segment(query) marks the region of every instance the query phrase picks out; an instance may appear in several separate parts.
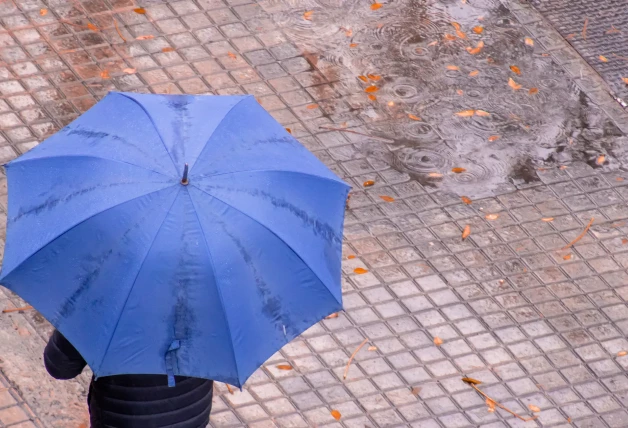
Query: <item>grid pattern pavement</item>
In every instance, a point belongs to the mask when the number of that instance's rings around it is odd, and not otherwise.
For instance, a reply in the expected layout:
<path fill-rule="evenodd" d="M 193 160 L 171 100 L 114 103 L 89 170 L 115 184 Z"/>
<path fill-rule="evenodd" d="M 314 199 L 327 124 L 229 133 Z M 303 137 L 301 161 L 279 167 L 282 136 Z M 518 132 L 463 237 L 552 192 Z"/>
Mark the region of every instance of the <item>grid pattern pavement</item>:
<path fill-rule="evenodd" d="M 343 121 L 349 126 L 362 126 L 370 118 L 354 113 L 348 100 L 363 90 L 339 67 L 320 67 L 258 4 L 247 0 L 145 2 L 146 15 L 132 11 L 139 6 L 127 0 L 78 2 L 25 0 L 0 2 L 1 42 L 0 93 L 0 160 L 7 162 L 71 121 L 111 90 L 176 93 L 254 94 L 262 105 L 332 169 L 355 186 L 346 216 L 343 283 L 345 310 L 338 317 L 322 321 L 274 356 L 250 379 L 242 393 L 218 384 L 210 425 L 261 427 L 484 427 L 623 427 L 628 405 L 627 351 L 628 309 L 628 227 L 628 173 L 600 172 L 583 163 L 537 171 L 539 181 L 509 187 L 509 191 L 465 205 L 458 195 L 427 187 L 361 149 L 367 137 L 341 132 L 321 132 L 319 124 Z M 484 400 L 459 378 L 476 377 L 486 393 L 518 413 L 529 415 L 529 403 L 542 409 L 535 421 L 523 422 L 502 411 L 488 412 Z M 0 426 L 20 426 L 34 422 L 3 418 L 3 412 L 23 402 L 13 389 L 0 403 Z M 599 104 L 623 130 L 626 118 L 607 99 Z M 349 357 L 365 338 L 369 342 L 357 354 L 345 381 L 342 376 Z M 580 235 L 593 217 L 593 225 L 573 247 L 561 249 Z M 468 224 L 472 233 L 463 241 L 460 234 Z M 375 180 L 374 187 L 362 189 L 364 180 Z M 394 197 L 394 202 L 385 202 L 380 196 Z M 277 368 L 288 363 L 294 370 Z M 312 102 L 324 107 L 310 110 Z M 356 267 L 369 272 L 356 275 Z M 331 410 L 341 412 L 337 421 Z"/>

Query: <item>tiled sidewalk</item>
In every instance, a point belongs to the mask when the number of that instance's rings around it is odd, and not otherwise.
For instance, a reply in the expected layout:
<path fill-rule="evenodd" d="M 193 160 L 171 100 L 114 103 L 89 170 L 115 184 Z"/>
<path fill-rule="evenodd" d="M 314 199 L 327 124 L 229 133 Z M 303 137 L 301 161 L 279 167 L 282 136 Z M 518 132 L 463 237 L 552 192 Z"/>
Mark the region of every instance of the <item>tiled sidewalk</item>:
<path fill-rule="evenodd" d="M 395 164 L 398 148 L 384 139 L 319 129 L 321 125 L 354 127 L 358 132 L 395 138 L 397 128 L 420 141 L 442 142 L 443 126 L 436 123 L 406 129 L 395 110 L 370 106 L 353 68 L 326 60 L 325 53 L 312 53 L 311 39 L 304 37 L 301 23 L 305 10 L 329 11 L 328 22 L 339 18 L 330 12 L 336 4 L 205 0 L 144 3 L 145 14 L 136 13 L 132 1 L 0 1 L 0 57 L 4 62 L 0 69 L 0 161 L 10 160 L 74 119 L 110 90 L 180 93 L 251 94 L 312 151 L 355 187 L 347 215 L 343 287 L 346 311 L 315 326 L 276 355 L 250 379 L 244 391 L 229 393 L 224 385 L 218 385 L 211 426 L 286 427 L 531 427 L 624 427 L 628 405 L 627 350 L 628 315 L 627 174 L 616 170 L 621 158 L 599 170 L 579 160 L 563 167 L 533 168 L 532 180 L 506 181 L 487 190 L 482 182 L 460 180 L 460 187 L 439 187 L 424 179 L 446 157 L 431 147 L 403 147 L 405 164 Z M 82 422 L 80 408 L 86 378 L 78 382 L 42 382 L 39 390 L 20 380 L 20 367 L 41 370 L 40 353 L 49 328 L 33 312 L 5 317 L 1 333 L 24 352 L 7 353 L 0 343 L 1 366 L 17 389 L 0 393 L 0 427 L 35 424 L 11 418 L 27 411 L 18 389 L 46 427 L 77 427 Z M 557 91 L 576 85 L 586 92 L 564 101 L 586 100 L 583 116 L 607 131 L 605 143 L 621 147 L 628 119 L 581 62 L 525 4 L 509 3 L 511 14 L 494 1 L 484 0 L 482 6 L 498 8 L 499 20 L 517 21 L 531 32 L 542 60 L 558 73 Z M 540 407 L 537 420 L 525 423 L 502 411 L 488 412 L 484 400 L 461 380 L 462 375 L 480 379 L 484 392 L 522 415 L 530 415 L 529 404 Z M 366 337 L 369 343 L 358 352 L 345 381 L 342 376 L 349 357 Z M 314 22 L 322 43 L 332 32 L 328 26 Z M 562 249 L 580 235 L 593 217 L 593 225 L 573 247 Z M 470 206 L 461 201 L 457 189 L 474 199 Z M 24 305 L 12 295 L 1 304 Z M 472 232 L 465 241 L 460 237 L 467 224 Z M 363 190 L 365 180 L 374 180 L 377 185 Z M 278 364 L 291 364 L 294 370 L 279 370 Z M 18 359 L 26 355 L 33 359 L 27 365 Z M 385 202 L 380 196 L 394 196 L 395 202 Z M 366 274 L 353 273 L 359 267 L 369 270 Z M 444 171 L 449 182 L 459 179 Z"/>

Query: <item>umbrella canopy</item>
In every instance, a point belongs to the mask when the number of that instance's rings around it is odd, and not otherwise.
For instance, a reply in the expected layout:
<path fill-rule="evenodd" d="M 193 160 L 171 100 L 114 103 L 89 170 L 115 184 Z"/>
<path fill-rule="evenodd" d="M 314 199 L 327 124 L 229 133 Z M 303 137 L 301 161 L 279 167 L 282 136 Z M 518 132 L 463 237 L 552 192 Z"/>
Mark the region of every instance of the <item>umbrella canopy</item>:
<path fill-rule="evenodd" d="M 7 166 L 9 197 L 7 240 L 0 282 L 34 306 L 75 345 L 97 377 L 121 374 L 170 374 L 213 379 L 239 386 L 278 349 L 325 316 L 342 308 L 340 280 L 342 228 L 348 186 L 291 136 L 251 96 L 194 96 L 111 93 L 71 124 Z"/>

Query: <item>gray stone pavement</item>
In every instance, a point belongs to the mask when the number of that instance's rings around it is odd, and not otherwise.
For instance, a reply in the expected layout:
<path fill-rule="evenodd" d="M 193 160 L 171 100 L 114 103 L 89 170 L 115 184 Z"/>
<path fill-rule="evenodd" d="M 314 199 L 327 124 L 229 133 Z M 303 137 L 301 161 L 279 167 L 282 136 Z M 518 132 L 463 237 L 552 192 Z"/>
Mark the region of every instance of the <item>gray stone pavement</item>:
<path fill-rule="evenodd" d="M 207 0 L 141 3 L 147 14 L 138 14 L 131 0 L 71 2 L 65 1 L 0 1 L 0 160 L 8 162 L 75 118 L 110 90 L 223 94 L 250 93 L 312 151 L 354 186 L 346 218 L 343 283 L 345 311 L 315 326 L 274 356 L 249 380 L 242 393 L 218 384 L 210 425 L 262 427 L 545 427 L 624 427 L 627 415 L 628 289 L 628 173 L 624 172 L 628 116 L 607 93 L 604 82 L 543 19 L 525 3 L 489 0 L 393 2 L 374 8 L 362 2 L 267 2 Z M 0 427 L 78 427 L 85 422 L 84 394 L 89 375 L 72 382 L 54 382 L 45 375 L 40 357 L 50 327 L 34 312 L 0 314 L 0 397 Z M 478 379 L 487 394 L 525 417 L 533 414 L 527 405 L 540 407 L 536 421 L 523 422 L 502 411 L 489 412 L 483 398 L 461 380 L 464 375 Z M 1 307 L 22 307 L 25 303 L 4 289 L 0 296 Z M 366 338 L 368 344 L 357 353 L 345 381 L 342 376 L 350 356 Z M 320 127 L 347 128 L 366 135 L 325 130 Z M 6 201 L 3 197 L 1 219 L 6 222 Z M 366 180 L 376 181 L 373 187 L 362 188 Z M 455 114 L 473 109 L 472 117 Z M 461 239 L 467 225 L 471 235 Z"/>

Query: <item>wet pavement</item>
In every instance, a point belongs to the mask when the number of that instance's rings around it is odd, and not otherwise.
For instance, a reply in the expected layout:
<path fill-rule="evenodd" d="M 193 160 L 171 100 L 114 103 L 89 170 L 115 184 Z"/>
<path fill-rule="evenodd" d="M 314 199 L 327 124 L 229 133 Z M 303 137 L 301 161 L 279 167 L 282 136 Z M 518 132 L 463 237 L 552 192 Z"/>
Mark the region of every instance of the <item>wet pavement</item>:
<path fill-rule="evenodd" d="M 524 2 L 488 0 L 395 1 L 381 4 L 353 1 L 287 1 L 209 0 L 141 3 L 147 13 L 137 13 L 131 0 L 47 1 L 27 0 L 0 2 L 0 130 L 0 161 L 11 160 L 75 118 L 110 90 L 173 93 L 254 94 L 260 103 L 322 160 L 354 186 L 346 217 L 343 282 L 345 311 L 316 325 L 268 361 L 239 392 L 218 384 L 211 426 L 350 427 L 622 427 L 627 416 L 628 316 L 628 231 L 627 114 L 608 93 L 608 85 L 536 10 Z M 0 402 L 0 427 L 76 427 L 85 421 L 84 397 L 88 374 L 73 382 L 52 382 L 44 373 L 40 355 L 51 327 L 33 311 L 0 315 L 0 364 L 15 403 Z M 483 397 L 460 379 L 465 375 L 482 381 L 481 390 L 525 418 L 538 406 L 537 419 L 526 423 L 499 409 L 491 413 Z M 2 415 L 30 405 L 34 413 L 18 421 Z M 25 305 L 6 290 L 0 296 L 1 307 Z M 356 353 L 346 380 L 342 379 L 349 358 L 366 338 L 368 343 Z"/>

